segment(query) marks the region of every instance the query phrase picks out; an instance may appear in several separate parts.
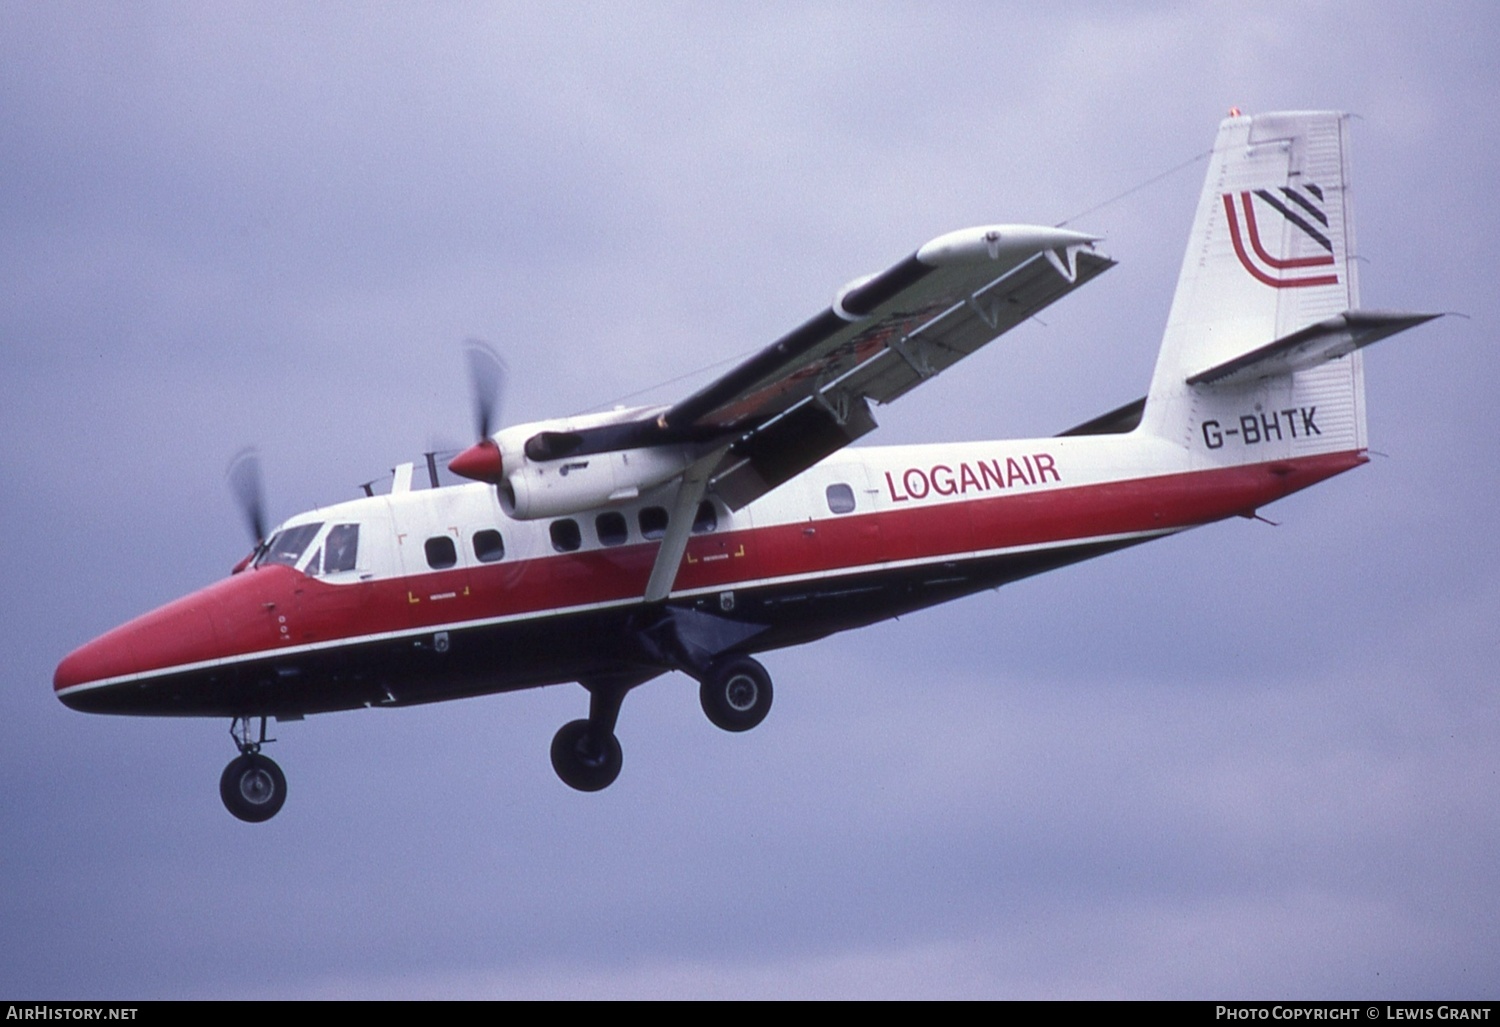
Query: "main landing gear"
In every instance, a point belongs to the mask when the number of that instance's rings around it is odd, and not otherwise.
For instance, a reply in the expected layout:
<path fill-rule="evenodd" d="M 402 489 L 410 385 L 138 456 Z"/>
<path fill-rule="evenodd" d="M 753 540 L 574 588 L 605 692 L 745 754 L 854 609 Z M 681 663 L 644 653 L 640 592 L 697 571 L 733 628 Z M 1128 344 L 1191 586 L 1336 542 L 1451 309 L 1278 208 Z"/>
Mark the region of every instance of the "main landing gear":
<path fill-rule="evenodd" d="M 259 737 L 252 740 L 249 715 L 232 720 L 230 734 L 241 754 L 229 763 L 221 776 L 220 787 L 221 798 L 229 812 L 240 820 L 252 823 L 264 822 L 272 817 L 281 809 L 286 797 L 286 780 L 279 766 L 270 758 L 260 754 L 260 747 L 266 743 L 266 717 L 260 717 Z"/>
<path fill-rule="evenodd" d="M 771 708 L 773 692 L 769 674 L 759 662 L 749 657 L 735 657 L 711 665 L 701 680 L 699 696 L 704 713 L 715 726 L 730 732 L 742 732 L 752 729 L 763 721 Z"/>
<path fill-rule="evenodd" d="M 568 722 L 554 736 L 550 753 L 554 770 L 565 784 L 580 791 L 593 792 L 606 788 L 618 778 L 623 762 L 622 748 L 614 732 L 623 696 L 639 681 L 613 682 L 583 682 L 591 695 L 589 718 Z M 700 702 L 708 719 L 717 727 L 730 732 L 745 732 L 762 722 L 770 710 L 773 695 L 770 675 L 758 661 L 741 655 L 712 663 L 700 673 Z"/>

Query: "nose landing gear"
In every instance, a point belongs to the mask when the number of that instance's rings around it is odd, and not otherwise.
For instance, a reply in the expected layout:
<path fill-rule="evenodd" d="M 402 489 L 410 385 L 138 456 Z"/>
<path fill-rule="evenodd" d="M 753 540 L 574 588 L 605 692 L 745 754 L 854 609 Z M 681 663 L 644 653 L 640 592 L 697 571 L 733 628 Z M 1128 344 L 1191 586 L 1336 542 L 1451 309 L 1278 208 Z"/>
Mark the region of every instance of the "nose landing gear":
<path fill-rule="evenodd" d="M 590 694 L 589 718 L 568 722 L 554 736 L 550 753 L 554 770 L 565 784 L 579 791 L 592 792 L 607 788 L 619 775 L 623 762 L 622 748 L 614 732 L 621 704 L 626 693 L 643 679 L 614 679 L 581 681 Z"/>
<path fill-rule="evenodd" d="M 279 812 L 286 798 L 286 782 L 284 774 L 274 761 L 260 753 L 261 746 L 266 743 L 266 717 L 260 717 L 259 737 L 252 741 L 249 715 L 233 719 L 229 732 L 241 754 L 229 763 L 221 776 L 220 787 L 221 798 L 229 812 L 242 821 L 253 823 L 265 822 Z"/>
<path fill-rule="evenodd" d="M 551 760 L 555 771 L 563 782 L 576 790 L 590 792 L 602 790 L 612 784 L 619 774 L 623 763 L 622 747 L 614 733 L 595 732 L 587 718 L 567 722 L 555 735 L 551 748 Z"/>

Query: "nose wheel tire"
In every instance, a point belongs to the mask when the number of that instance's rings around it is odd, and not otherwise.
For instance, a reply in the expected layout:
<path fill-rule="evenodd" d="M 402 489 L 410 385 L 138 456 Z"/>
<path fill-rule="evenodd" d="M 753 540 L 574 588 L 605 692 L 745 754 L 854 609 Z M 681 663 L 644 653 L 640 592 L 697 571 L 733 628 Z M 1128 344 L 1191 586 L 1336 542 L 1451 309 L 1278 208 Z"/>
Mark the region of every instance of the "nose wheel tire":
<path fill-rule="evenodd" d="M 623 764 L 623 754 L 619 741 L 613 733 L 602 733 L 592 730 L 589 720 L 579 719 L 565 724 L 555 735 L 551 748 L 551 761 L 558 776 L 565 784 L 579 791 L 590 792 L 602 790 L 614 782 L 619 775 Z"/>
<path fill-rule="evenodd" d="M 740 732 L 748 730 L 763 722 L 771 707 L 773 694 L 770 676 L 760 662 L 748 657 L 738 657 L 712 667 L 700 684 L 700 702 L 705 714 L 714 725 L 725 731 Z"/>
<path fill-rule="evenodd" d="M 222 801 L 231 814 L 243 821 L 253 823 L 263 822 L 276 815 L 284 803 L 286 795 L 286 782 L 283 772 L 273 760 L 257 753 L 246 753 L 231 761 L 221 776 L 220 788 Z"/>

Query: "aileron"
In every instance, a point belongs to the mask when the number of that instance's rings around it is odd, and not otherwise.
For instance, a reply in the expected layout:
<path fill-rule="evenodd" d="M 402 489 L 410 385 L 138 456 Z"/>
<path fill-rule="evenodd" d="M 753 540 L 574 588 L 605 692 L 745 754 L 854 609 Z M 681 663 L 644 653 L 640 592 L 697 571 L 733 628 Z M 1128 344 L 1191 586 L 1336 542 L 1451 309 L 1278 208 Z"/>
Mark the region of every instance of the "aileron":
<path fill-rule="evenodd" d="M 1020 226 L 990 226 L 942 235 L 884 273 L 857 281 L 841 291 L 831 307 L 662 415 L 661 423 L 673 431 L 743 433 L 714 476 L 711 489 L 732 507 L 741 507 L 876 427 L 869 403 L 888 404 L 1111 267 L 1114 261 L 1091 250 L 1094 238 L 1066 230 Z"/>
<path fill-rule="evenodd" d="M 1112 265 L 1109 259 L 1086 249 L 1096 241 L 1092 236 L 1060 229 L 1025 226 L 990 226 L 951 233 L 934 240 L 892 268 L 846 287 L 826 310 L 666 412 L 661 423 L 674 430 L 732 430 L 760 425 L 835 384 L 884 404 L 962 358 Z M 899 362 L 911 373 L 886 373 Z"/>

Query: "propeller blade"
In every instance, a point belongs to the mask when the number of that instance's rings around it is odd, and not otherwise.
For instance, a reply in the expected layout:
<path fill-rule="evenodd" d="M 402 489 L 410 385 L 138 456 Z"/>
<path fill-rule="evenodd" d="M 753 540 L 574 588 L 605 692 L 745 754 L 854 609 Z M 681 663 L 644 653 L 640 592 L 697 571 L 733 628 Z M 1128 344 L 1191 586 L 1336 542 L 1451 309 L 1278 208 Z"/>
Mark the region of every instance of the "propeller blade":
<path fill-rule="evenodd" d="M 234 457 L 226 473 L 230 488 L 245 517 L 248 526 L 257 546 L 264 541 L 267 530 L 261 469 L 258 454 L 254 447 L 247 447 Z"/>
<path fill-rule="evenodd" d="M 505 362 L 489 344 L 477 339 L 470 339 L 465 342 L 465 352 L 469 367 L 471 389 L 475 412 L 476 434 L 479 440 L 487 439 L 499 427 L 500 407 L 508 372 Z"/>

